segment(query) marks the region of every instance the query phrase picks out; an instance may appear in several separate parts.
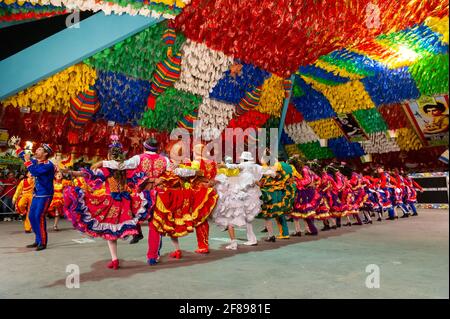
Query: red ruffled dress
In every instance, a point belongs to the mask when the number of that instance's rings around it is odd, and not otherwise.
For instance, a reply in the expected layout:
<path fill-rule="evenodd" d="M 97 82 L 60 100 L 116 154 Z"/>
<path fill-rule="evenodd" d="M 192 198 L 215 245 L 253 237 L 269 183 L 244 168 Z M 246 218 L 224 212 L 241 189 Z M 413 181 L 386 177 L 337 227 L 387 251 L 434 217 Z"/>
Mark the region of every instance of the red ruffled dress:
<path fill-rule="evenodd" d="M 216 164 L 212 161 L 206 160 L 200 160 L 200 176 L 183 179 L 172 172 L 166 172 L 159 178 L 163 181 L 163 185 L 158 189 L 158 194 L 155 206 L 152 223 L 159 233 L 172 237 L 182 237 L 193 231 L 197 227 L 205 222 L 216 206 L 218 195 L 213 187 L 208 187 L 204 182 L 214 179 L 217 172 Z"/>
<path fill-rule="evenodd" d="M 112 170 L 106 168 L 102 168 L 94 171 L 87 170 L 83 170 L 86 175 L 85 180 L 89 187 L 84 187 L 70 186 L 65 188 L 64 193 L 64 213 L 76 229 L 89 235 L 95 237 L 99 237 L 109 240 L 115 240 L 129 236 L 139 234 L 136 228 L 139 221 L 146 220 L 151 217 L 152 203 L 150 193 L 147 191 L 131 194 L 124 188 L 114 175 Z M 105 191 L 100 191 L 103 186 Z"/>

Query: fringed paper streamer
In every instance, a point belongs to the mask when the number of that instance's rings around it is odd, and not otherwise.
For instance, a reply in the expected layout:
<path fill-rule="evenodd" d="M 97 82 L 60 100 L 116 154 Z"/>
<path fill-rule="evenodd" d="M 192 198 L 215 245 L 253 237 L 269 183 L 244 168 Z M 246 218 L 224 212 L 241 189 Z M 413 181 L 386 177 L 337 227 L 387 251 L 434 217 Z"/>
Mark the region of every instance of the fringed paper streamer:
<path fill-rule="evenodd" d="M 234 104 L 238 104 L 244 97 L 246 93 L 252 91 L 263 84 L 264 80 L 271 75 L 267 72 L 262 70 L 250 64 L 242 64 L 242 69 L 239 75 L 232 75 L 229 69 L 225 74 L 217 83 L 213 88 L 210 97 L 215 99 Z"/>
<path fill-rule="evenodd" d="M 449 43 L 449 17 L 447 16 L 442 18 L 434 17 L 429 17 L 425 20 L 424 24 L 428 26 L 431 30 L 439 34 L 440 34 L 441 41 L 447 44 Z"/>
<path fill-rule="evenodd" d="M 133 78 L 120 73 L 98 71 L 98 78 L 95 84 L 101 107 L 95 116 L 96 119 L 103 119 L 116 122 L 120 124 L 124 124 L 137 125 L 143 114 L 146 108 L 146 102 L 150 89 L 150 82 Z"/>
<path fill-rule="evenodd" d="M 198 109 L 193 110 L 191 113 L 186 115 L 179 121 L 177 125 L 179 128 L 183 128 L 186 129 L 191 135 L 193 132 L 194 127 L 194 122 L 198 117 Z"/>
<path fill-rule="evenodd" d="M 401 128 L 395 131 L 397 136 L 396 141 L 400 148 L 400 149 L 405 151 L 416 150 L 423 148 L 423 145 L 420 139 L 417 135 L 412 129 L 408 128 Z"/>
<path fill-rule="evenodd" d="M 438 54 L 440 55 L 428 55 L 421 58 L 413 65 L 408 69 L 417 86 L 421 94 L 430 96 L 435 95 L 448 93 L 449 83 L 449 54 L 444 55 Z"/>
<path fill-rule="evenodd" d="M 233 117 L 235 106 L 234 105 L 225 103 L 205 97 L 199 108 L 199 113 L 198 118 L 201 122 L 201 128 L 202 138 L 207 141 L 218 138 L 223 131 L 228 125 L 230 121 Z"/>
<path fill-rule="evenodd" d="M 59 6 L 64 6 L 70 9 L 77 9 L 81 11 L 91 11 L 96 12 L 102 10 L 106 15 L 115 14 L 119 15 L 126 14 L 134 16 L 139 15 L 157 18 L 163 17 L 167 19 L 172 19 L 181 13 L 183 7 L 191 1 L 183 0 L 153 0 L 149 1 L 133 0 L 105 0 L 101 1 L 97 0 L 25 0 L 21 2 L 39 3 L 44 5 L 51 4 Z"/>
<path fill-rule="evenodd" d="M 144 114 L 139 124 L 145 127 L 155 129 L 161 131 L 165 131 L 170 132 L 184 116 L 191 114 L 194 110 L 198 108 L 203 99 L 199 96 L 193 95 L 187 92 L 179 91 L 172 87 L 169 87 L 164 93 L 159 96 L 156 102 L 156 106 L 154 110 L 148 109 Z"/>
<path fill-rule="evenodd" d="M 311 84 L 313 88 L 321 92 L 328 100 L 331 106 L 336 113 L 350 113 L 357 110 L 374 108 L 376 106 L 360 81 L 352 81 L 347 83 L 334 86 L 325 85 L 309 79 L 305 78 L 306 82 Z"/>
<path fill-rule="evenodd" d="M 385 131 L 387 130 L 387 126 L 381 115 L 376 108 L 365 110 L 360 110 L 353 112 L 353 114 L 361 127 L 368 134 L 372 133 Z"/>
<path fill-rule="evenodd" d="M 395 69 L 408 66 L 415 62 L 415 57 L 406 56 L 401 52 L 390 47 L 386 41 L 378 40 L 372 40 L 351 49 L 358 53 L 366 55 L 371 58 L 380 62 L 385 65 L 390 69 Z"/>
<path fill-rule="evenodd" d="M 238 117 L 232 118 L 229 123 L 227 127 L 234 128 L 241 128 L 244 130 L 251 127 L 252 128 L 259 128 L 263 126 L 268 120 L 270 116 L 267 114 L 262 113 L 255 110 L 250 110 L 243 115 Z"/>
<path fill-rule="evenodd" d="M 434 54 L 444 54 L 448 52 L 448 46 L 441 42 L 441 35 L 434 32 L 428 27 L 425 25 L 416 25 L 416 26 L 397 32 L 390 33 L 386 35 L 381 35 L 376 39 L 383 43 L 387 43 L 389 46 L 397 49 L 401 47 L 414 51 L 417 53 L 426 52 Z"/>
<path fill-rule="evenodd" d="M 339 76 L 320 68 L 316 65 L 309 65 L 307 66 L 300 66 L 299 73 L 304 76 L 309 77 L 318 82 L 329 85 L 335 85 L 347 83 L 350 79 Z"/>
<path fill-rule="evenodd" d="M 407 68 L 402 68 L 394 70 L 386 70 L 375 75 L 361 80 L 363 83 L 365 88 L 374 102 L 378 106 L 385 104 L 399 103 L 405 100 L 412 99 L 417 99 L 420 95 L 415 82 Z"/>
<path fill-rule="evenodd" d="M 302 153 L 296 144 L 290 144 L 288 145 L 284 145 L 285 150 L 288 156 L 291 157 L 295 155 L 300 155 L 300 156 L 304 155 Z"/>
<path fill-rule="evenodd" d="M 292 103 L 295 107 L 303 116 L 305 120 L 310 121 L 314 121 L 318 120 L 332 117 L 336 115 L 329 102 L 323 94 L 318 91 L 314 89 L 302 79 L 296 75 L 295 80 L 295 85 L 298 85 L 305 94 L 299 97 L 292 97 L 291 100 Z"/>
<path fill-rule="evenodd" d="M 284 128 L 281 135 L 281 143 L 282 145 L 295 144 L 295 143 L 289 136 L 285 131 Z"/>
<path fill-rule="evenodd" d="M 298 146 L 301 151 L 306 157 L 308 160 L 321 159 L 326 159 L 333 158 L 334 156 L 333 152 L 327 147 L 321 147 L 318 141 L 316 142 L 312 142 L 303 144 L 299 144 Z"/>
<path fill-rule="evenodd" d="M 187 40 L 182 49 L 183 56 L 180 79 L 174 85 L 176 89 L 185 91 L 194 94 L 208 97 L 212 89 L 227 70 L 234 60 L 221 52 L 209 49 L 206 45 Z"/>
<path fill-rule="evenodd" d="M 336 158 L 341 159 L 346 159 L 364 156 L 365 154 L 364 150 L 360 144 L 356 142 L 350 142 L 344 137 L 339 137 L 341 138 L 336 138 L 328 140 L 328 146 L 332 151 Z"/>
<path fill-rule="evenodd" d="M 99 106 L 97 95 L 94 87 L 92 85 L 89 89 L 84 92 L 80 93 L 75 97 L 70 100 L 69 121 L 70 124 L 73 129 L 80 129 L 89 121 L 90 121 L 97 110 Z"/>
<path fill-rule="evenodd" d="M 388 129 L 395 130 L 400 128 L 404 128 L 409 126 L 409 121 L 407 116 L 404 111 L 402 104 L 393 104 L 389 105 L 384 105 L 377 109 L 382 116 L 387 125 Z"/>
<path fill-rule="evenodd" d="M 110 71 L 119 72 L 138 79 L 147 80 L 151 80 L 154 72 L 158 63 L 166 59 L 169 49 L 162 38 L 167 29 L 167 21 L 163 21 L 144 30 L 118 43 L 111 47 L 101 51 L 84 61 L 96 69 Z M 183 34 L 177 34 L 175 42 L 171 50 L 178 53 L 185 40 Z"/>
<path fill-rule="evenodd" d="M 44 111 L 51 112 L 59 112 L 66 113 L 70 106 L 70 99 L 80 93 L 89 89 L 89 87 L 95 83 L 96 75 L 96 71 L 82 63 L 70 67 L 14 95 L 1 102 L 5 105 L 11 105 L 15 107 L 30 107 L 33 111 L 38 112 Z"/>
<path fill-rule="evenodd" d="M 315 66 L 320 68 L 337 76 L 344 77 L 342 78 L 347 78 L 350 80 L 359 80 L 364 77 L 361 75 L 349 72 L 345 69 L 333 64 L 326 62 L 324 60 L 318 59 L 314 64 Z"/>
<path fill-rule="evenodd" d="M 182 61 L 181 53 L 178 53 L 173 56 L 168 54 L 167 58 L 163 61 L 159 62 L 156 66 L 156 70 L 152 77 L 150 94 L 147 102 L 147 106 L 152 109 L 155 107 L 156 102 L 156 98 L 162 93 L 169 87 L 173 86 L 174 83 L 179 79 L 181 71 L 181 59 Z"/>
<path fill-rule="evenodd" d="M 393 138 L 389 138 L 385 132 L 378 132 L 376 133 L 371 133 L 367 135 L 369 139 L 365 141 L 359 142 L 362 146 L 366 154 L 381 154 L 400 151 L 400 148 Z"/>
<path fill-rule="evenodd" d="M 285 125 L 293 124 L 302 122 L 304 119 L 302 114 L 298 111 L 297 110 L 294 105 L 290 103 L 288 106 L 288 108 L 285 120 Z"/>
<path fill-rule="evenodd" d="M 308 122 L 304 121 L 303 122 L 291 124 L 285 126 L 285 131 L 296 144 L 305 143 L 307 143 L 319 140 L 319 138 L 313 130 L 307 123 Z"/>
<path fill-rule="evenodd" d="M 355 52 L 345 49 L 335 51 L 325 56 L 320 57 L 319 61 L 324 61 L 328 63 L 346 70 L 347 72 L 356 74 L 362 77 L 371 76 L 375 74 L 384 70 L 387 67 L 375 60 L 371 59 L 363 54 L 359 54 Z"/>
<path fill-rule="evenodd" d="M 310 126 L 320 139 L 327 139 L 339 137 L 344 135 L 344 134 L 339 126 L 334 119 L 330 118 L 311 122 L 308 122 L 309 127 Z"/>
<path fill-rule="evenodd" d="M 258 105 L 261 95 L 261 87 L 256 87 L 255 89 L 249 92 L 246 92 L 244 97 L 239 103 L 236 107 L 236 113 L 238 116 L 242 115 L 252 109 L 255 109 Z"/>
<path fill-rule="evenodd" d="M 261 97 L 258 105 L 256 109 L 261 112 L 274 116 L 279 117 L 281 116 L 281 110 L 285 97 L 285 84 L 290 88 L 290 80 L 286 84 L 285 80 L 275 75 L 273 75 L 265 80 L 262 88 Z"/>

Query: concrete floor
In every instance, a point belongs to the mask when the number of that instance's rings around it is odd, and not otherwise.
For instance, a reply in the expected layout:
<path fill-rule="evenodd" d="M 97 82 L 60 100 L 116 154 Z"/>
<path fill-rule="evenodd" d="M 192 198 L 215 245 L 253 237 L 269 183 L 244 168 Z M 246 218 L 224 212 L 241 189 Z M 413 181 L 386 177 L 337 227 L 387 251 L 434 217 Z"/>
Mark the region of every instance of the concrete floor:
<path fill-rule="evenodd" d="M 195 234 L 181 239 L 182 249 L 186 250 L 182 260 L 169 260 L 168 255 L 172 248 L 169 238 L 164 238 L 161 263 L 154 268 L 145 264 L 146 240 L 132 246 L 123 240 L 118 244 L 122 268 L 116 271 L 105 268 L 109 255 L 106 243 L 100 239 L 80 244 L 72 240 L 87 237 L 71 229 L 66 220 L 61 223 L 62 232 L 49 231 L 49 248 L 41 252 L 25 249 L 25 245 L 33 242 L 34 236 L 23 232 L 20 222 L 0 222 L 0 298 L 353 298 L 449 298 L 449 213 L 444 210 L 420 210 L 420 217 L 377 223 L 373 225 L 345 227 L 339 230 L 321 233 L 316 237 L 293 238 L 272 243 L 261 242 L 257 247 L 243 247 L 235 253 L 223 249 L 228 235 L 212 225 L 210 235 L 211 253 L 206 256 L 199 256 L 193 253 L 195 246 Z M 66 287 L 67 264 L 77 264 L 80 269 L 80 288 L 70 289 Z M 365 267 L 370 264 L 376 264 L 380 270 L 380 288 L 368 289 L 365 284 L 368 274 Z M 262 221 L 258 219 L 254 225 L 257 235 L 261 237 Z M 246 232 L 238 230 L 236 235 L 244 240 Z"/>

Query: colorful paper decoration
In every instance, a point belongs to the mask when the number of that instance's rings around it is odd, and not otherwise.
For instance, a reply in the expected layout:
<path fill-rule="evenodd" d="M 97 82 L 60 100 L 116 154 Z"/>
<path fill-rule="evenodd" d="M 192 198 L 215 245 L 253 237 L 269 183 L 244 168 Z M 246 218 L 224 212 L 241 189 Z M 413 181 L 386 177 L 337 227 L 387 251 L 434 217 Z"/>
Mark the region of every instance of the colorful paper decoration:
<path fill-rule="evenodd" d="M 448 93 L 449 83 L 449 54 L 440 54 L 436 55 L 427 55 L 422 57 L 413 65 L 408 69 L 417 86 L 421 94 L 429 96 Z"/>
<path fill-rule="evenodd" d="M 103 119 L 121 124 L 126 124 L 137 125 L 143 114 L 146 108 L 146 103 L 150 90 L 150 82 L 129 77 L 124 74 L 104 71 L 98 71 L 98 78 L 95 84 L 101 107 L 95 116 L 96 119 Z"/>
<path fill-rule="evenodd" d="M 286 132 L 295 143 L 295 144 L 306 143 L 307 143 L 319 140 L 319 138 L 315 132 L 313 130 L 306 122 L 307 121 L 301 121 L 303 122 L 287 125 L 285 126 L 285 130 Z"/>
<path fill-rule="evenodd" d="M 405 100 L 419 98 L 420 93 L 416 86 L 415 82 L 407 68 L 402 68 L 394 70 L 389 70 L 387 69 L 372 76 L 362 79 L 361 82 L 363 82 L 365 88 L 376 105 L 379 106 L 385 104 L 399 103 Z"/>
<path fill-rule="evenodd" d="M 300 77 L 296 76 L 295 79 L 295 86 L 298 86 L 305 93 L 299 97 L 292 96 L 291 102 L 307 121 L 314 121 L 318 120 L 332 117 L 336 115 L 329 102 L 323 94 L 315 90 Z"/>
<path fill-rule="evenodd" d="M 280 117 L 281 113 L 281 109 L 285 98 L 285 94 L 284 79 L 281 78 L 275 75 L 273 75 L 264 81 L 262 88 L 261 97 L 258 105 L 256 109 L 261 112 L 268 114 L 272 116 Z"/>
<path fill-rule="evenodd" d="M 357 110 L 364 109 L 369 109 L 375 107 L 375 106 L 371 98 L 360 81 L 351 81 L 343 84 L 332 86 L 323 84 L 307 78 L 303 78 L 306 82 L 312 84 L 313 88 L 319 91 L 327 98 L 331 105 L 331 106 L 336 113 L 350 113 Z"/>
<path fill-rule="evenodd" d="M 254 102 L 249 103 L 257 105 L 258 101 L 256 101 L 255 96 L 259 99 L 260 89 L 255 89 L 263 84 L 264 80 L 271 75 L 267 72 L 248 64 L 242 64 L 242 69 L 239 75 L 232 75 L 229 69 L 213 88 L 210 94 L 210 97 L 225 102 L 235 104 L 239 104 L 242 99 L 246 96 L 247 92 L 256 91 L 250 94 L 254 97 L 248 97 L 249 100 Z"/>
<path fill-rule="evenodd" d="M 336 158 L 341 159 L 345 159 L 363 156 L 365 154 L 364 150 L 358 142 L 350 142 L 344 137 L 340 137 L 338 138 L 328 139 L 328 146 L 332 151 Z"/>
<path fill-rule="evenodd" d="M 148 109 L 145 111 L 139 124 L 145 127 L 155 129 L 161 131 L 165 131 L 170 132 L 173 128 L 177 127 L 177 123 L 186 116 L 198 108 L 203 99 L 199 96 L 193 95 L 189 93 L 177 90 L 170 86 L 164 93 L 159 96 L 156 102 L 156 106 L 154 110 Z"/>
<path fill-rule="evenodd" d="M 311 122 L 308 122 L 308 124 L 313 130 L 317 135 L 319 138 L 323 139 L 327 139 L 339 137 L 344 135 L 341 129 L 334 119 L 330 118 Z"/>
<path fill-rule="evenodd" d="M 389 129 L 394 130 L 405 127 L 409 126 L 409 121 L 403 109 L 402 104 L 392 104 L 390 105 L 384 105 L 378 108 L 379 113 L 381 114 L 387 125 Z"/>
<path fill-rule="evenodd" d="M 396 141 L 399 146 L 401 150 L 408 151 L 413 150 L 417 150 L 422 149 L 423 145 L 420 139 L 417 135 L 412 129 L 408 128 L 401 128 L 397 130 L 396 129 L 397 137 Z"/>
<path fill-rule="evenodd" d="M 400 147 L 398 145 L 395 141 L 395 139 L 389 138 L 385 132 L 378 132 L 369 134 L 369 139 L 366 141 L 359 142 L 367 154 L 383 153 L 396 152 L 400 151 Z"/>
<path fill-rule="evenodd" d="M 233 59 L 220 52 L 209 49 L 206 45 L 187 40 L 182 49 L 183 57 L 181 68 L 181 75 L 179 80 L 175 84 L 176 89 L 185 91 L 194 94 L 204 96 L 209 96 L 210 92 L 232 63 Z"/>
<path fill-rule="evenodd" d="M 198 120 L 201 120 L 201 124 L 202 138 L 209 141 L 210 140 L 218 138 L 224 129 L 228 126 L 229 122 L 233 117 L 235 106 L 231 104 L 224 103 L 216 100 L 210 99 L 205 97 L 199 108 Z"/>
<path fill-rule="evenodd" d="M 72 66 L 14 95 L 1 102 L 5 105 L 11 105 L 15 107 L 29 107 L 34 111 L 39 112 L 41 111 L 66 113 L 70 106 L 70 99 L 80 93 L 89 89 L 89 87 L 95 83 L 96 75 L 96 71 L 82 63 Z"/>
<path fill-rule="evenodd" d="M 328 159 L 334 157 L 334 155 L 332 151 L 327 147 L 321 147 L 318 141 L 316 142 L 312 142 L 303 144 L 299 144 L 298 146 L 301 151 L 306 157 L 308 160 L 321 159 Z"/>
<path fill-rule="evenodd" d="M 352 113 L 364 131 L 369 134 L 372 133 L 386 131 L 388 128 L 381 115 L 376 108 L 365 110 L 358 110 Z"/>
<path fill-rule="evenodd" d="M 260 99 L 261 93 L 261 87 L 257 87 L 252 90 L 253 91 L 247 92 L 246 91 L 245 95 L 236 107 L 236 111 L 235 112 L 238 116 L 242 115 L 252 109 L 255 109 L 258 105 Z"/>
<path fill-rule="evenodd" d="M 166 59 L 168 50 L 169 50 L 162 37 L 167 29 L 168 21 L 163 21 L 144 30 L 135 35 L 128 38 L 118 43 L 111 47 L 104 50 L 85 60 L 84 62 L 99 70 L 119 72 L 132 77 L 143 80 L 151 80 L 154 72 L 158 63 Z M 183 34 L 177 34 L 175 42 L 171 50 L 178 53 L 185 40 Z"/>
<path fill-rule="evenodd" d="M 90 86 L 88 90 L 79 94 L 75 97 L 70 100 L 69 120 L 70 124 L 73 129 L 80 129 L 90 120 L 97 110 L 99 106 L 97 95 L 94 87 Z"/>

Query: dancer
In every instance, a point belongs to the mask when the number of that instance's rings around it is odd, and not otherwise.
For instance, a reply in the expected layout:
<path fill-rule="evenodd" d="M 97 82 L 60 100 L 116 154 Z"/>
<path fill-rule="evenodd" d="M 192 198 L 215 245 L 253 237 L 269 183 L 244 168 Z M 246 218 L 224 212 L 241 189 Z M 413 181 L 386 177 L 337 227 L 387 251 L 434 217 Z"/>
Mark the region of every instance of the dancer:
<path fill-rule="evenodd" d="M 261 212 L 258 216 L 258 218 L 264 218 L 266 227 L 268 231 L 268 237 L 264 240 L 271 243 L 276 241 L 273 230 L 272 218 L 280 217 L 291 212 L 295 197 L 295 183 L 292 182 L 293 170 L 291 166 L 284 162 L 277 162 L 273 168 L 275 175 L 266 175 L 262 178 L 260 183 L 262 194 L 262 199 L 263 203 L 261 208 Z M 267 167 L 269 160 L 267 153 L 261 160 L 262 165 Z M 282 227 L 280 227 L 280 234 L 279 238 L 290 238 L 282 233 Z"/>
<path fill-rule="evenodd" d="M 382 210 L 387 210 L 389 215 L 388 220 L 394 220 L 398 218 L 395 212 L 393 198 L 395 202 L 395 191 L 394 186 L 392 183 L 390 174 L 380 167 L 376 170 L 379 176 L 378 180 L 379 184 L 378 194 L 379 193 Z"/>
<path fill-rule="evenodd" d="M 58 170 L 55 175 L 54 186 L 54 195 L 52 201 L 48 210 L 49 215 L 53 217 L 54 217 L 54 225 L 53 227 L 54 231 L 59 231 L 58 224 L 60 218 L 63 214 L 62 209 L 64 205 L 63 194 L 64 182 L 62 173 Z"/>
<path fill-rule="evenodd" d="M 83 169 L 79 172 L 73 171 L 68 172 L 74 176 L 84 176 L 90 189 L 85 190 L 78 187 L 67 187 L 64 191 L 64 212 L 75 228 L 80 231 L 94 237 L 100 237 L 107 240 L 112 261 L 107 264 L 108 269 L 119 269 L 119 261 L 117 253 L 117 240 L 120 238 L 124 239 L 131 235 L 138 234 L 137 225 L 140 221 L 148 219 L 151 215 L 152 203 L 150 193 L 145 190 L 136 194 L 130 194 L 126 184 L 126 171 L 105 168 L 91 170 Z M 108 152 L 108 160 L 123 161 L 124 155 L 117 136 L 113 135 L 111 138 L 112 142 Z M 105 186 L 105 192 L 99 195 L 94 193 L 95 190 Z"/>
<path fill-rule="evenodd" d="M 362 225 L 363 223 L 359 215 L 360 212 L 363 212 L 365 219 L 366 223 L 372 223 L 371 219 L 369 214 L 364 214 L 363 205 L 368 200 L 368 196 L 364 188 L 362 176 L 356 172 L 352 172 L 352 176 L 348 183 L 349 183 L 350 191 L 352 195 L 349 199 L 350 200 L 348 204 L 351 208 L 351 215 L 357 220 L 351 225 Z"/>
<path fill-rule="evenodd" d="M 317 204 L 320 197 L 315 184 L 318 178 L 307 165 L 302 165 L 297 155 L 296 157 L 292 158 L 292 163 L 298 172 L 302 172 L 295 179 L 297 189 L 296 198 L 293 211 L 290 215 L 294 221 L 295 232 L 290 236 L 301 236 L 301 229 L 299 220 L 302 219 L 305 223 L 305 234 L 313 235 L 317 235 L 318 233 L 317 229 L 314 224 L 314 220 L 316 213 Z"/>
<path fill-rule="evenodd" d="M 414 213 L 410 216 L 418 216 L 418 213 L 415 205 L 417 202 L 417 190 L 421 192 L 423 192 L 424 191 L 422 187 L 409 176 L 405 176 L 404 178 L 404 182 L 406 187 L 406 194 L 405 199 L 406 203 L 412 211 Z M 404 172 L 401 173 L 404 175 Z"/>
<path fill-rule="evenodd" d="M 324 231 L 328 231 L 331 229 L 335 229 L 338 227 L 334 224 L 333 215 L 331 212 L 331 208 L 333 205 L 333 198 L 332 194 L 334 185 L 334 181 L 331 176 L 327 172 L 327 167 L 322 168 L 322 173 L 320 177 L 319 192 L 319 202 L 316 211 L 316 219 L 323 221 L 324 227 L 320 230 Z"/>
<path fill-rule="evenodd" d="M 16 144 L 16 153 L 24 162 L 24 164 L 33 177 L 35 177 L 35 182 L 33 196 L 29 212 L 29 218 L 33 231 L 35 234 L 35 241 L 33 244 L 27 245 L 27 248 L 36 248 L 36 251 L 40 251 L 46 249 L 48 240 L 48 236 L 46 226 L 46 214 L 52 199 L 54 191 L 53 186 L 53 182 L 55 171 L 53 163 L 48 160 L 49 157 L 53 152 L 50 146 L 44 143 L 35 150 L 34 158 L 31 158 L 31 154 L 24 152 L 19 145 Z"/>
<path fill-rule="evenodd" d="M 214 188 L 214 182 L 217 172 L 217 167 L 216 163 L 210 160 L 203 158 L 202 154 L 204 149 L 203 144 L 197 144 L 194 148 L 194 160 L 181 164 L 172 171 L 166 171 L 160 178 L 158 196 L 153 216 L 152 222 L 158 232 L 163 235 L 170 236 L 172 242 L 174 246 L 175 250 L 168 255 L 173 258 L 181 259 L 182 255 L 178 238 L 185 236 L 195 230 L 196 232 L 198 248 L 195 252 L 201 254 L 205 254 L 209 253 L 209 225 L 207 220 L 214 209 L 218 199 L 218 195 Z"/>
<path fill-rule="evenodd" d="M 257 245 L 257 239 L 254 233 L 253 228 L 251 223 L 261 210 L 262 201 L 260 199 L 262 193 L 258 185 L 260 179 L 266 174 L 274 174 L 256 163 L 251 153 L 244 151 L 239 158 L 242 163 L 235 165 L 229 163 L 225 164 L 228 169 L 239 169 L 240 173 L 236 179 L 236 183 L 228 184 L 233 187 L 230 189 L 233 195 L 228 198 L 233 202 L 229 202 L 228 211 L 222 208 L 218 202 L 216 209 L 216 214 L 214 215 L 215 223 L 222 226 L 227 225 L 232 243 L 225 248 L 234 250 L 237 249 L 237 242 L 234 235 L 234 227 L 246 227 L 247 233 L 247 241 L 243 245 L 252 246 Z M 219 192 L 219 202 L 221 201 Z"/>
<path fill-rule="evenodd" d="M 13 197 L 13 203 L 16 207 L 16 211 L 22 216 L 25 216 L 24 225 L 23 223 L 25 233 L 31 233 L 32 229 L 31 224 L 29 220 L 29 211 L 31 204 L 33 196 L 34 183 L 34 179 L 29 171 L 28 171 L 25 178 L 21 180 L 19 184 Z"/>
<path fill-rule="evenodd" d="M 167 157 L 157 153 L 159 149 L 159 144 L 157 140 L 153 138 L 149 138 L 143 143 L 144 153 L 136 155 L 120 164 L 115 161 L 103 161 L 102 166 L 107 168 L 116 169 L 127 170 L 127 179 L 133 181 L 132 185 L 136 186 L 133 191 L 136 193 L 143 189 L 148 190 L 152 197 L 152 201 L 155 202 L 158 195 L 157 185 L 162 174 L 166 171 L 172 169 L 170 161 Z M 153 223 L 149 220 L 148 248 L 147 253 L 147 264 L 154 265 L 158 262 L 162 243 L 161 236 L 154 227 Z M 129 244 L 135 244 L 144 238 L 142 232 L 140 223 L 137 226 L 138 234 L 134 235 Z"/>

